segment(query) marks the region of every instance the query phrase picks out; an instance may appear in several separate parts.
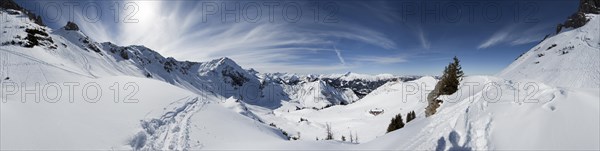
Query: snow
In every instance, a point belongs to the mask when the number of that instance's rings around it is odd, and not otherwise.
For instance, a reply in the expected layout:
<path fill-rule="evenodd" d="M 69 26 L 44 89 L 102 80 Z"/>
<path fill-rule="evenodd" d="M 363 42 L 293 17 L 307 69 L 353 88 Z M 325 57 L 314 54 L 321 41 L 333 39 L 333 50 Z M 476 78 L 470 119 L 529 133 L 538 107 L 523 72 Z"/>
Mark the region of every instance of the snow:
<path fill-rule="evenodd" d="M 194 95 L 193 93 L 157 80 L 118 76 L 95 79 L 69 79 L 65 82 L 56 81 L 62 87 L 62 98 L 55 103 L 42 100 L 38 103 L 34 102 L 33 95 L 20 96 L 23 92 L 6 96 L 7 103 L 2 103 L 0 113 L 2 121 L 1 132 L 2 150 L 20 150 L 24 149 L 31 150 L 51 149 L 68 150 L 99 149 L 108 149 L 125 144 L 139 125 L 139 120 L 152 115 L 148 112 L 155 110 L 160 110 L 175 100 Z M 94 103 L 86 101 L 82 95 L 85 91 L 84 84 L 95 83 L 102 88 L 101 99 Z M 121 89 L 119 95 L 121 99 L 116 104 L 114 98 L 116 94 L 109 88 L 115 83 L 119 83 L 122 87 L 131 81 L 140 89 L 135 93 Z M 73 98 L 69 97 L 68 87 L 62 85 L 69 83 L 80 84 L 72 90 Z M 127 94 L 133 94 L 131 99 L 137 99 L 138 103 L 124 103 L 133 101 L 124 99 Z M 51 91 L 41 97 L 54 97 L 57 92 Z M 88 90 L 90 98 L 94 97 L 94 88 L 92 87 Z M 8 81 L 2 81 L 5 87 Z M 157 93 L 158 86 L 161 93 Z M 21 100 L 27 101 L 22 104 Z M 68 100 L 72 99 L 73 103 Z"/>
<path fill-rule="evenodd" d="M 436 80 L 431 77 L 425 77 L 411 82 L 395 82 L 389 83 L 379 88 L 359 101 L 345 106 L 335 106 L 320 110 L 306 109 L 296 110 L 295 107 L 285 107 L 292 104 L 285 104 L 280 108 L 273 111 L 256 106 L 250 108 L 251 110 L 268 123 L 273 123 L 287 132 L 291 134 L 295 134 L 301 132 L 301 140 L 313 140 L 318 137 L 322 140 L 325 136 L 325 124 L 329 123 L 331 125 L 335 140 L 341 140 L 342 135 L 349 139 L 350 133 L 357 133 L 361 140 L 365 142 L 369 141 L 385 134 L 390 119 L 394 116 L 400 113 L 404 115 L 413 110 L 418 113 L 423 113 L 426 104 L 424 99 L 427 93 L 432 90 Z M 375 116 L 368 112 L 374 109 L 383 109 L 385 113 Z M 428 87 L 420 88 L 421 83 Z M 300 118 L 309 120 L 300 122 Z M 414 85 L 416 89 L 412 89 Z M 406 98 L 406 100 L 399 99 Z"/>
<path fill-rule="evenodd" d="M 599 119 L 593 116 L 600 114 L 598 109 L 600 96 L 595 89 L 570 88 L 557 88 L 542 84 L 536 84 L 538 91 L 532 95 L 525 85 L 528 81 L 513 81 L 487 76 L 474 76 L 465 78 L 461 84 L 463 86 L 458 93 L 445 97 L 444 102 L 436 114 L 428 119 L 416 119 L 400 130 L 391 133 L 379 139 L 364 144 L 365 149 L 375 149 L 373 147 L 388 146 L 394 149 L 423 150 L 466 148 L 476 150 L 528 150 L 535 149 L 548 150 L 552 149 L 565 150 L 596 150 L 600 148 L 598 144 L 600 131 Z M 498 84 L 493 87 L 491 83 Z M 465 85 L 470 85 L 470 89 Z"/>
<path fill-rule="evenodd" d="M 597 33 L 600 33 L 600 19 L 599 15 L 588 14 L 589 22 L 582 27 L 564 32 L 548 38 L 521 56 L 499 74 L 498 76 L 508 79 L 527 79 L 555 86 L 567 87 L 600 88 L 600 60 L 597 59 L 600 55 L 600 38 Z"/>
<path fill-rule="evenodd" d="M 337 74 L 323 75 L 320 77 L 333 78 L 339 78 L 346 81 L 350 81 L 360 79 L 360 80 L 373 81 L 385 80 L 390 79 L 397 78 L 397 77 L 391 74 L 382 74 L 372 75 L 355 73 L 351 72 L 348 72 L 344 74 Z"/>
<path fill-rule="evenodd" d="M 496 76 L 470 76 L 463 78 L 458 93 L 440 97 L 444 101 L 436 114 L 427 118 L 423 115 L 427 96 L 437 82 L 435 77 L 397 76 L 388 74 L 370 75 L 353 73 L 324 75 L 301 75 L 286 73 L 264 73 L 244 69 L 232 60 L 225 57 L 205 62 L 178 61 L 161 55 L 144 46 L 119 46 L 109 43 L 100 43 L 80 31 L 54 30 L 34 24 L 22 15 L 11 15 L 0 10 L 2 17 L 8 19 L 1 27 L 6 33 L 0 37 L 0 43 L 15 40 L 17 35 L 24 37 L 26 28 L 45 29 L 58 48 L 53 49 L 50 44 L 28 48 L 10 44 L 0 46 L 0 57 L 3 67 L 0 76 L 2 91 L 0 109 L 0 150 L 155 150 L 242 149 L 265 150 L 327 150 L 501 150 L 599 150 L 600 137 L 600 92 L 599 69 L 600 39 L 597 35 L 600 22 L 598 15 L 588 15 L 591 21 L 585 26 L 550 37 L 526 53 Z M 387 134 L 386 130 L 391 118 L 400 113 L 406 120 L 406 114 L 414 110 L 418 117 L 403 128 Z M 327 124 L 331 125 L 335 140 L 325 140 Z M 351 135 L 360 140 L 349 143 Z M 368 112 L 381 111 L 376 115 Z M 299 140 L 288 140 L 289 136 Z M 343 135 L 348 141 L 341 141 Z M 96 85 L 102 93 L 97 93 Z M 92 50 L 96 46 L 100 51 Z"/>

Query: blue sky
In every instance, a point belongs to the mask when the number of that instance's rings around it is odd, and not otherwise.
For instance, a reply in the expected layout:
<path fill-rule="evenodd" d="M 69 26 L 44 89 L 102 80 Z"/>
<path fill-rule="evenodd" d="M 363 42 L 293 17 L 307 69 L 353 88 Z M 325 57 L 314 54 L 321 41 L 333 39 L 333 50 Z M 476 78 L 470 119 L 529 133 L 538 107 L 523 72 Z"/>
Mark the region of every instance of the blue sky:
<path fill-rule="evenodd" d="M 348 71 L 372 74 L 387 73 L 405 75 L 438 75 L 453 56 L 458 56 L 462 61 L 463 68 L 468 75 L 487 74 L 496 74 L 509 64 L 518 56 L 539 42 L 545 35 L 553 33 L 557 24 L 576 11 L 578 2 L 574 0 L 496 1 L 489 0 L 481 1 L 403 1 L 381 0 L 369 1 L 349 0 L 327 1 L 272 1 L 268 0 L 218 1 L 191 1 L 187 0 L 165 1 L 152 0 L 138 1 L 16 1 L 41 15 L 51 28 L 60 28 L 69 20 L 75 21 L 85 33 L 101 42 L 108 41 L 121 45 L 144 45 L 163 54 L 180 60 L 205 61 L 225 56 L 232 58 L 245 68 L 253 68 L 261 72 L 324 73 L 343 73 Z"/>

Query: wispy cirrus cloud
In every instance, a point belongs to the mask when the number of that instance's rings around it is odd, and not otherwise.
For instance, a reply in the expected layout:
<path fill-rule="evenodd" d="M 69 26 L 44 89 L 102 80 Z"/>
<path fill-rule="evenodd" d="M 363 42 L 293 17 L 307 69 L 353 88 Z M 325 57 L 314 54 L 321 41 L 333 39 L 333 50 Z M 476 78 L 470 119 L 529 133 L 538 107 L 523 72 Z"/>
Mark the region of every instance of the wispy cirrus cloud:
<path fill-rule="evenodd" d="M 524 27 L 524 25 L 510 25 L 496 32 L 490 37 L 486 40 L 481 43 L 477 48 L 479 49 L 483 49 L 491 47 L 502 44 L 508 44 L 513 46 L 518 45 L 526 44 L 538 41 L 544 36 L 543 30 L 547 27 L 541 26 L 536 26 L 528 28 Z"/>
<path fill-rule="evenodd" d="M 476 48 L 481 49 L 482 49 L 497 45 L 502 43 L 508 41 L 511 36 L 510 35 L 513 31 L 515 27 L 516 26 L 509 26 L 505 28 L 501 30 L 500 30 L 495 33 L 489 38 L 482 43 Z"/>
<path fill-rule="evenodd" d="M 431 48 L 431 44 L 430 42 L 425 35 L 425 33 L 422 28 L 423 27 L 418 27 L 417 33 L 419 40 L 421 44 L 421 47 L 424 49 L 429 49 Z"/>
<path fill-rule="evenodd" d="M 380 64 L 390 64 L 408 62 L 407 55 L 393 55 L 391 56 L 361 56 L 354 58 L 353 59 L 353 60 L 361 62 L 366 62 Z"/>
<path fill-rule="evenodd" d="M 397 49 L 397 44 L 384 33 L 357 24 L 335 23 L 315 23 L 311 20 L 294 23 L 282 21 L 269 22 L 267 17 L 258 22 L 233 22 L 233 17 L 229 22 L 223 23 L 220 15 L 209 15 L 208 22 L 204 22 L 202 4 L 188 1 L 165 2 L 161 1 L 133 1 L 139 6 L 141 15 L 137 17 L 139 23 L 104 23 L 100 25 L 91 23 L 82 23 L 83 30 L 93 37 L 97 37 L 101 40 L 114 42 L 120 45 L 143 45 L 157 51 L 166 56 L 171 56 L 180 60 L 204 61 L 225 56 L 230 57 L 243 66 L 252 67 L 264 72 L 301 72 L 316 73 L 322 71 L 345 70 L 349 67 L 346 60 L 342 55 L 342 49 L 338 45 L 339 40 L 365 44 L 382 49 Z M 336 57 L 342 65 L 328 61 L 327 56 Z M 119 36 L 108 36 L 112 33 Z M 307 71 L 311 68 L 315 71 Z"/>
<path fill-rule="evenodd" d="M 345 60 L 342 56 L 341 54 L 341 50 L 337 49 L 334 45 L 334 50 L 338 58 L 343 65 L 347 64 L 346 63 Z"/>

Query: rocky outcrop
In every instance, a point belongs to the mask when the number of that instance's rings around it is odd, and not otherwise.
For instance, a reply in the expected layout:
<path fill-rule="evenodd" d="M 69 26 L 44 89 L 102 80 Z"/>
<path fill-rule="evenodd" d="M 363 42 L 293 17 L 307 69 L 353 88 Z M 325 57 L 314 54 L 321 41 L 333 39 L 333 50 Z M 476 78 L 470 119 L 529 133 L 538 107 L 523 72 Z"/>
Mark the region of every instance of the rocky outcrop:
<path fill-rule="evenodd" d="M 586 18 L 585 14 L 600 14 L 600 1 L 596 0 L 580 0 L 580 5 L 579 3 L 578 11 L 570 16 L 564 23 L 560 24 L 557 25 L 556 31 L 557 35 L 562 29 L 569 28 L 578 28 L 586 24 L 586 23 L 590 20 Z"/>
<path fill-rule="evenodd" d="M 581 0 L 580 2 L 579 9 L 578 7 L 579 12 L 586 13 L 596 14 L 600 14 L 600 1 L 596 0 Z"/>
<path fill-rule="evenodd" d="M 36 14 L 25 9 L 12 0 L 0 0 L 0 8 L 5 9 L 11 9 L 23 12 L 27 17 L 35 23 L 41 26 L 45 26 L 43 23 L 41 16 L 37 15 Z"/>
<path fill-rule="evenodd" d="M 64 26 L 65 31 L 66 30 L 79 31 L 79 29 L 78 25 L 70 21 Z"/>

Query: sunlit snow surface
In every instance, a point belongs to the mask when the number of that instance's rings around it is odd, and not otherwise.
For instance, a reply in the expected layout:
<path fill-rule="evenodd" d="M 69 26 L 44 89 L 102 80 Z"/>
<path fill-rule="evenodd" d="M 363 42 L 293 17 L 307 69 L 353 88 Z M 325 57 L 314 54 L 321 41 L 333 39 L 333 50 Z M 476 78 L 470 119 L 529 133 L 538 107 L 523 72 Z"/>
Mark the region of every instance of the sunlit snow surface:
<path fill-rule="evenodd" d="M 2 64 L 2 102 L 0 106 L 0 150 L 32 149 L 77 150 L 102 149 L 192 150 L 199 149 L 267 149 L 286 150 L 313 149 L 436 150 L 471 149 L 475 150 L 494 149 L 600 149 L 599 62 L 600 39 L 598 35 L 600 20 L 596 15 L 590 15 L 591 21 L 583 27 L 550 37 L 526 53 L 497 76 L 469 76 L 463 79 L 459 92 L 443 98 L 444 102 L 435 115 L 425 119 L 423 112 L 426 105 L 426 97 L 437 81 L 432 77 L 425 77 L 409 82 L 395 81 L 386 83 L 361 99 L 346 91 L 339 93 L 321 81 L 308 82 L 295 86 L 283 86 L 267 91 L 259 90 L 261 77 L 242 69 L 232 60 L 224 58 L 202 63 L 192 64 L 178 61 L 176 67 L 187 67 L 185 71 L 178 68 L 166 73 L 163 64 L 171 60 L 141 46 L 133 46 L 126 50 L 132 59 L 123 59 L 119 54 L 111 53 L 110 48 L 122 48 L 106 43 L 90 42 L 103 50 L 99 53 L 87 49 L 80 40 L 86 38 L 85 34 L 75 31 L 54 30 L 38 26 L 19 15 L 9 15 L 3 11 L 2 17 L 10 20 L 2 23 L 2 42 L 9 41 L 18 35 L 25 37 L 24 28 L 45 28 L 58 46 L 57 50 L 38 47 L 28 48 L 12 45 L 0 46 Z M 400 113 L 404 118 L 409 111 L 417 112 L 417 118 L 399 130 L 386 134 L 385 131 L 392 117 Z M 273 95 L 276 100 L 250 100 L 241 93 L 225 91 L 243 88 L 252 96 L 258 94 Z M 240 88 L 232 85 L 236 79 L 227 77 L 222 73 L 247 78 Z M 325 124 L 331 124 L 335 139 L 325 141 Z M 391 75 L 353 75 L 347 78 L 378 79 Z M 322 109 L 341 100 L 352 100 L 350 105 L 336 105 Z M 358 143 L 349 143 L 350 135 L 358 137 Z M 383 110 L 381 115 L 369 114 L 370 110 Z M 288 140 L 282 131 L 300 140 Z M 342 142 L 342 135 L 348 140 Z"/>

